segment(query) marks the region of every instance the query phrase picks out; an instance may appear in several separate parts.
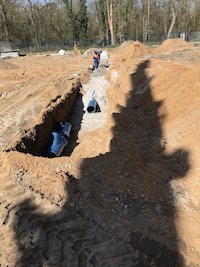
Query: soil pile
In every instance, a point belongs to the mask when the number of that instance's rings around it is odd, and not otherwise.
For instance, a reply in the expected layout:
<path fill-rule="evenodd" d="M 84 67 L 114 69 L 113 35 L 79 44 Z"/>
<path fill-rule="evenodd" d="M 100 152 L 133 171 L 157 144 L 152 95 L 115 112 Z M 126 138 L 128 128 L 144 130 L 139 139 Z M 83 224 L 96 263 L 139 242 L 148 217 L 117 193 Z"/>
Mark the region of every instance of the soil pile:
<path fill-rule="evenodd" d="M 169 39 L 164 41 L 161 46 L 155 49 L 154 51 L 158 53 L 171 52 L 169 51 L 176 50 L 182 48 L 187 48 L 191 47 L 191 44 L 184 40 L 180 38 L 176 38 L 178 39 Z"/>
<path fill-rule="evenodd" d="M 145 45 L 138 41 L 124 41 L 121 46 L 116 50 L 116 54 L 115 54 L 117 58 L 122 60 L 125 59 L 137 57 L 140 57 L 149 52 L 148 48 Z"/>
<path fill-rule="evenodd" d="M 132 189 L 138 197 L 143 196 L 148 201 L 162 200 L 161 209 L 168 209 L 179 214 L 179 218 L 165 214 L 168 217 L 169 223 L 159 221 L 167 229 L 164 243 L 178 250 L 173 239 L 178 237 L 179 241 L 179 251 L 190 261 L 200 263 L 199 250 L 199 241 L 194 237 L 199 235 L 198 224 L 198 210 L 200 206 L 200 199 L 197 187 L 197 179 L 200 161 L 198 156 L 200 143 L 198 135 L 200 128 L 199 120 L 200 116 L 198 105 L 200 100 L 199 91 L 199 66 L 191 68 L 175 63 L 169 63 L 163 60 L 154 59 L 148 60 L 127 60 L 119 63 L 114 61 L 111 70 L 115 75 L 110 74 L 111 80 L 113 75 L 114 87 L 109 91 L 110 105 L 115 112 L 113 114 L 113 138 L 111 142 L 111 154 L 107 156 L 107 165 L 111 165 L 115 160 L 117 162 L 119 154 L 121 159 L 116 165 L 115 171 L 119 174 L 117 181 L 111 181 L 116 187 Z M 106 181 L 110 177 L 114 177 L 114 173 L 104 174 Z M 151 166 L 157 166 L 158 169 L 153 171 Z M 188 258 L 187 251 L 191 251 L 191 247 L 193 250 Z M 153 221 L 154 216 L 152 213 L 150 216 Z M 157 224 L 156 229 L 158 230 L 159 226 Z M 145 180 L 144 184 L 140 181 Z M 171 206 L 170 202 L 175 204 Z M 154 171 L 157 179 L 153 174 Z M 189 216 L 192 220 L 188 220 Z M 181 266 L 185 266 L 182 262 Z"/>

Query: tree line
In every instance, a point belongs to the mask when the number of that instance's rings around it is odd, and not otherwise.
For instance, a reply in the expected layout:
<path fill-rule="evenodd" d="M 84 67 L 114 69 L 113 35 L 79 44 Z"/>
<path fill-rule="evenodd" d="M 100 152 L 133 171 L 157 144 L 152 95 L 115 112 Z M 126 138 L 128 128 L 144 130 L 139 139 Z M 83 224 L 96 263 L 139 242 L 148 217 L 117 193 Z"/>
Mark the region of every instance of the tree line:
<path fill-rule="evenodd" d="M 106 45 L 120 43 L 128 39 L 139 40 L 145 42 L 158 41 L 163 36 L 169 38 L 173 32 L 185 32 L 200 31 L 200 0 L 87 0 L 0 0 L 0 41 L 18 44 L 22 44 L 26 46 L 32 45 L 38 48 L 48 45 L 49 43 L 73 45 L 74 42 L 78 42 L 82 45 L 88 45 L 93 44 Z"/>

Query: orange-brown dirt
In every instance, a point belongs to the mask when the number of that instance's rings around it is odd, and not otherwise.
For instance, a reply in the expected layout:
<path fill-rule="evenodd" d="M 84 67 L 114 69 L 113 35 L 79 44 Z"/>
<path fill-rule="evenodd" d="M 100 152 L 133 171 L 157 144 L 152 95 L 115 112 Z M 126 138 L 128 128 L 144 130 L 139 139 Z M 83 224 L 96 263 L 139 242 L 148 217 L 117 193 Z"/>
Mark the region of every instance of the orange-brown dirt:
<path fill-rule="evenodd" d="M 154 50 L 158 53 L 169 52 L 175 50 L 185 48 L 191 47 L 192 45 L 186 41 L 180 38 L 176 39 L 170 39 L 166 40 L 157 48 Z"/>
<path fill-rule="evenodd" d="M 170 40 L 173 51 L 169 48 L 168 53 L 164 55 L 156 49 L 150 52 L 144 45 L 138 42 L 127 42 L 111 54 L 111 64 L 106 76 L 109 81 L 106 101 L 108 105 L 105 123 L 94 130 L 88 130 L 77 136 L 76 143 L 68 156 L 64 153 L 60 158 L 49 158 L 42 154 L 48 144 L 48 139 L 56 121 L 69 120 L 73 113 L 73 105 L 79 90 L 84 95 L 81 84 L 89 81 L 86 71 L 91 61 L 80 56 L 29 56 L 6 61 L 10 67 L 0 68 L 1 109 L 0 114 L 2 129 L 0 138 L 1 146 L 0 219 L 0 262 L 1 266 L 98 266 L 171 266 L 200 266 L 199 214 L 200 204 L 199 185 L 200 141 L 199 137 L 200 121 L 199 103 L 200 99 L 200 67 L 199 48 L 187 44 L 187 52 L 177 44 L 177 40 Z M 90 76 L 95 80 L 95 73 Z"/>

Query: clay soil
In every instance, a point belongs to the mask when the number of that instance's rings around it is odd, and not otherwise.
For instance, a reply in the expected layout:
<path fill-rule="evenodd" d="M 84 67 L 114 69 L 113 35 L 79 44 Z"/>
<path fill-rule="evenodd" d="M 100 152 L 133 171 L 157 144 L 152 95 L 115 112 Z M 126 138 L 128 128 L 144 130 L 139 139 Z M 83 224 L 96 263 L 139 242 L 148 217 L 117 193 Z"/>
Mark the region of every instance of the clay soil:
<path fill-rule="evenodd" d="M 1 124 L 0 145 L 0 266 L 4 267 L 24 266 L 66 267 L 112 266 L 137 267 L 148 266 L 200 266 L 200 197 L 199 192 L 200 140 L 199 136 L 200 126 L 200 48 L 178 39 L 165 42 L 159 48 L 150 49 L 138 42 L 127 41 L 111 53 L 109 69 L 100 69 L 92 74 L 88 72 L 91 62 L 90 56 L 52 56 L 38 55 L 0 61 L 0 118 Z M 69 146 L 59 158 L 49 158 L 46 152 L 50 143 L 51 133 L 58 121 L 75 121 Z M 98 91 L 101 112 L 89 115 L 84 113 L 86 110 L 84 96 L 93 89 Z"/>

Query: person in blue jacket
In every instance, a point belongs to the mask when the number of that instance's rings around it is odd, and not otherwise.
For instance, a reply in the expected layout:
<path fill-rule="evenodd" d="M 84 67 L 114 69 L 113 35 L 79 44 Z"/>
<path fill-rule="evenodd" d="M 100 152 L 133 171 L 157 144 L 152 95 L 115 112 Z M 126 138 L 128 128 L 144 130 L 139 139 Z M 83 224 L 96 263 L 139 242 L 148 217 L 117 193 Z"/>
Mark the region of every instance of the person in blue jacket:
<path fill-rule="evenodd" d="M 93 58 L 93 70 L 98 69 L 99 65 L 99 61 L 100 55 L 98 51 L 94 51 Z"/>
<path fill-rule="evenodd" d="M 100 61 L 100 55 L 102 51 L 103 50 L 97 50 L 99 51 L 94 51 L 93 60 L 93 70 L 98 69 Z"/>

